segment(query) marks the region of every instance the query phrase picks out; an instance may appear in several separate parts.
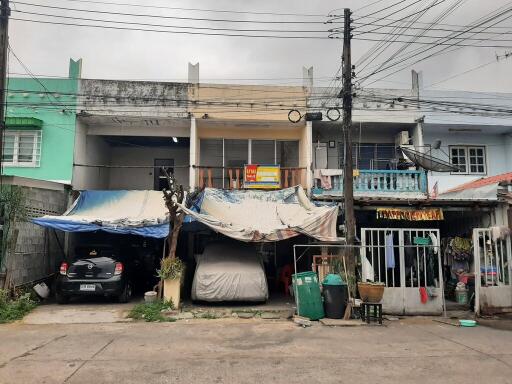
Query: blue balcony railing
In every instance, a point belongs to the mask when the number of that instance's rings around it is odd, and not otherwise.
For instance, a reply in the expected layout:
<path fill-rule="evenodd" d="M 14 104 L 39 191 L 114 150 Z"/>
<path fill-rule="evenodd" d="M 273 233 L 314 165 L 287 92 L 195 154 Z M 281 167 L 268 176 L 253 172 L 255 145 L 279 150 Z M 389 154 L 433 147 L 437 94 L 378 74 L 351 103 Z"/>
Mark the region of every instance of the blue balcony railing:
<path fill-rule="evenodd" d="M 364 193 L 393 193 L 397 194 L 404 193 L 427 193 L 427 180 L 425 172 L 416 170 L 359 170 L 359 174 L 354 177 L 354 191 Z M 331 193 L 342 194 L 343 190 L 343 175 L 330 176 L 331 189 L 326 189 L 322 188 L 318 180 L 315 180 L 315 186 L 313 189 L 313 194 L 326 194 Z"/>

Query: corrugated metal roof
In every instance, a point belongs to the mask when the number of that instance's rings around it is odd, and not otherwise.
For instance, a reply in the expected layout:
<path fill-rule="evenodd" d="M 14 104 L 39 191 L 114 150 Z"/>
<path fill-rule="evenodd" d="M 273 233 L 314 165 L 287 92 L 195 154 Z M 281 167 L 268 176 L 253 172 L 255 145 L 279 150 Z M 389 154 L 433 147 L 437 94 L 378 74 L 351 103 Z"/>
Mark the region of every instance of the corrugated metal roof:
<path fill-rule="evenodd" d="M 495 184 L 506 181 L 508 182 L 512 182 L 512 172 L 509 172 L 498 175 L 483 178 L 462 184 L 449 190 L 444 192 L 440 195 L 461 191 L 469 189 L 479 188 L 488 185 Z"/>

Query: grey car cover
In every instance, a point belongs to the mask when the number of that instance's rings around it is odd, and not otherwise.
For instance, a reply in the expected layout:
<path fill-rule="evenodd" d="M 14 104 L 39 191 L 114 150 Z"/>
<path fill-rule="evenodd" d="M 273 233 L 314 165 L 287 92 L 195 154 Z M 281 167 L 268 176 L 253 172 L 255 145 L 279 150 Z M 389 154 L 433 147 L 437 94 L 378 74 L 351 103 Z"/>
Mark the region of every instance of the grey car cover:
<path fill-rule="evenodd" d="M 268 299 L 268 287 L 262 261 L 252 245 L 239 242 L 230 242 L 228 243 L 213 243 L 206 246 L 203 254 L 195 256 L 197 264 L 192 287 L 192 299 L 197 300 L 214 302 L 225 301 L 264 301 Z"/>

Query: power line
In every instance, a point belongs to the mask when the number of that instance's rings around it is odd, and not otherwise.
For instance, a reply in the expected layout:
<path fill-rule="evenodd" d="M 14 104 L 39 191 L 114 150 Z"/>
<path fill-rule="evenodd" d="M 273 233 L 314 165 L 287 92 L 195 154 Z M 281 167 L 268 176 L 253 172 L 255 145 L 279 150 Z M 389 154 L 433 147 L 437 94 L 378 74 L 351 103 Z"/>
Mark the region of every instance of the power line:
<path fill-rule="evenodd" d="M 271 12 L 265 11 L 260 12 L 256 11 L 243 11 L 225 10 L 215 9 L 193 8 L 175 7 L 152 5 L 145 5 L 138 4 L 118 2 L 97 1 L 89 0 L 65 0 L 65 1 L 91 4 L 95 4 L 115 6 L 124 6 L 140 8 L 157 9 L 179 10 L 190 11 L 210 12 L 215 13 L 247 14 L 254 15 L 288 16 L 318 17 L 325 17 L 325 14 L 290 13 Z M 383 1 L 385 0 L 378 0 Z"/>
<path fill-rule="evenodd" d="M 93 13 L 122 16 L 169 19 L 179 20 L 200 21 L 231 23 L 249 23 L 272 24 L 324 24 L 324 22 L 318 21 L 311 21 L 307 20 L 293 21 L 279 20 L 281 21 L 267 20 L 254 20 L 232 19 L 219 19 L 205 18 L 189 17 L 175 16 L 161 15 L 147 14 L 131 13 L 108 11 L 74 8 L 63 7 L 39 4 L 30 3 L 18 1 L 12 1 L 15 4 L 59 10 Z"/>
<path fill-rule="evenodd" d="M 12 17 L 11 20 L 21 21 L 34 23 L 69 26 L 82 27 L 116 30 L 141 31 L 146 32 L 166 33 L 175 34 L 197 35 L 206 36 L 216 36 L 239 37 L 261 38 L 284 39 L 317 39 L 328 40 L 328 37 L 312 36 L 291 36 L 269 35 L 232 34 L 222 33 L 208 33 L 188 31 L 180 31 L 160 30 L 140 28 L 136 28 L 120 27 L 100 25 L 84 24 L 73 23 L 53 22 L 40 20 L 17 18 Z"/>
<path fill-rule="evenodd" d="M 189 26 L 146 23 L 127 21 L 109 20 L 103 19 L 87 18 L 70 16 L 50 14 L 45 13 L 24 11 L 18 10 L 13 13 L 19 13 L 40 16 L 75 20 L 99 22 L 127 25 L 134 25 L 154 27 L 158 27 L 182 29 L 201 30 L 223 31 L 240 32 L 250 32 L 295 33 L 326 33 L 326 30 L 294 30 L 272 29 L 246 29 L 203 27 Z"/>

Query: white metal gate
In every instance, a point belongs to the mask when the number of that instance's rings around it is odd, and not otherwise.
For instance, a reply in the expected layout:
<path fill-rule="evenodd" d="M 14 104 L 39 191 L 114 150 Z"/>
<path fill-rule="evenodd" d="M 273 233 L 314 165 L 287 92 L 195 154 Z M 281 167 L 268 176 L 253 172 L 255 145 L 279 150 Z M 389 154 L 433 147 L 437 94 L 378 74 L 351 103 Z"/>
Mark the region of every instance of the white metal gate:
<path fill-rule="evenodd" d="M 383 282 L 386 286 L 382 303 L 384 312 L 395 314 L 440 314 L 443 310 L 443 288 L 441 258 L 441 252 L 439 246 L 440 237 L 438 229 L 388 228 L 361 228 L 361 234 L 362 250 L 361 248 L 362 274 L 363 281 L 370 279 L 373 271 L 373 280 L 377 282 Z M 429 293 L 427 303 L 421 303 L 420 287 L 425 287 Z M 437 240 L 437 246 L 425 242 L 424 238 L 430 240 L 430 234 L 434 235 Z M 365 259 L 369 264 L 369 268 L 365 268 Z M 386 237 L 388 237 L 388 243 L 386 246 Z"/>
<path fill-rule="evenodd" d="M 508 309 L 512 308 L 512 283 L 511 279 L 512 271 L 511 242 L 510 235 L 500 239 L 498 233 L 494 237 L 490 228 L 477 228 L 473 230 L 473 240 L 475 280 L 475 311 L 478 313 L 482 312 L 487 313 L 499 312 Z"/>

